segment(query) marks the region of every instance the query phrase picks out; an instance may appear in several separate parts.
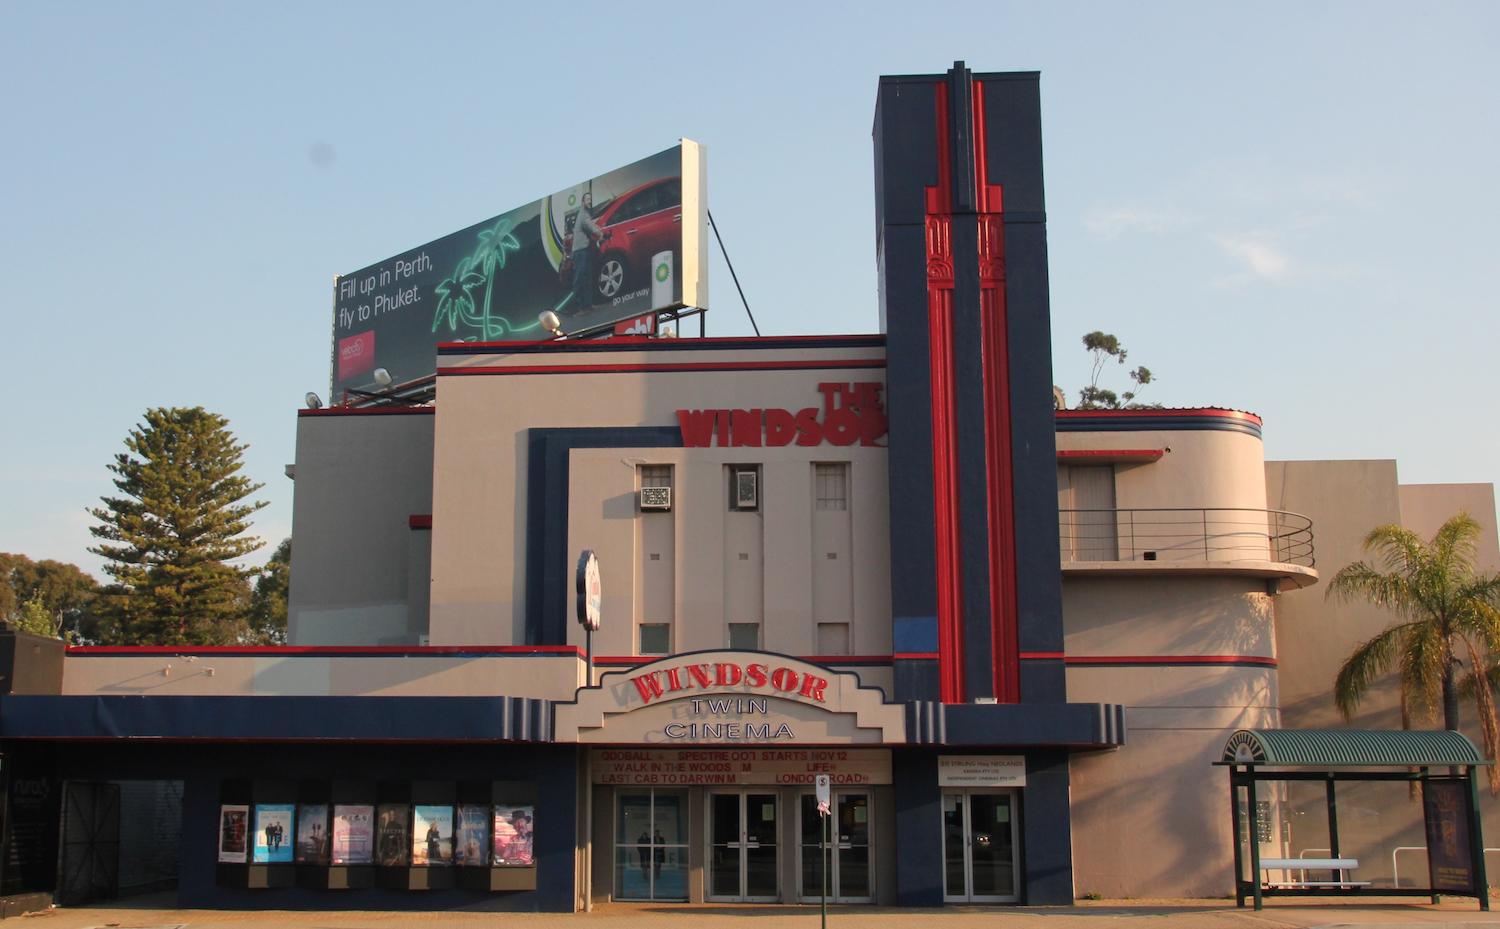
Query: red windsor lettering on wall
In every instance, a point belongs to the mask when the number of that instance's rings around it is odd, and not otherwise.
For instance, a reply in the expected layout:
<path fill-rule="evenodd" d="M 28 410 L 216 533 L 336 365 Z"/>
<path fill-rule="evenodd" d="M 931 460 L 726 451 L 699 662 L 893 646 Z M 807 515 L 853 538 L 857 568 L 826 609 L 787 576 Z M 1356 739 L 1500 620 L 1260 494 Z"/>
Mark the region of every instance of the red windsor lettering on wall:
<path fill-rule="evenodd" d="M 817 446 L 827 442 L 837 446 L 878 446 L 886 434 L 888 425 L 881 398 L 884 385 L 878 382 L 831 383 L 818 383 L 823 399 L 822 408 L 808 407 L 795 412 L 777 408 L 677 410 L 677 415 L 684 445 L 688 447 L 744 447 Z"/>
<path fill-rule="evenodd" d="M 828 679 L 809 673 L 802 673 L 787 667 L 776 667 L 755 663 L 744 665 L 720 662 L 712 664 L 698 663 L 649 672 L 629 678 L 644 703 L 688 690 L 708 691 L 730 689 L 764 689 L 789 697 L 797 697 L 825 704 Z"/>

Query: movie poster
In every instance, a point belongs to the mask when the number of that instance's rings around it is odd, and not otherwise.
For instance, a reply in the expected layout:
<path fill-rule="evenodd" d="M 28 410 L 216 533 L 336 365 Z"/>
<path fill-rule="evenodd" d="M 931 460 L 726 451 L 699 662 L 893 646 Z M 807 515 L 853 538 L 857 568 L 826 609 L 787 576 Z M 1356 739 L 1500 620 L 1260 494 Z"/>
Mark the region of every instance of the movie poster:
<path fill-rule="evenodd" d="M 488 863 L 490 819 L 490 810 L 489 806 L 473 805 L 461 805 L 458 809 L 458 820 L 454 843 L 454 864 L 465 866 L 482 866 Z"/>
<path fill-rule="evenodd" d="M 389 867 L 403 867 L 408 865 L 410 841 L 410 806 L 406 804 L 383 804 L 378 807 L 377 818 L 377 845 L 376 860 L 379 865 Z"/>
<path fill-rule="evenodd" d="M 336 865 L 368 865 L 373 863 L 375 809 L 371 805 L 336 805 L 334 809 L 332 863 Z"/>
<path fill-rule="evenodd" d="M 293 859 L 293 833 L 295 806 L 288 804 L 256 804 L 253 833 L 254 842 L 252 860 L 256 863 L 291 863 Z"/>
<path fill-rule="evenodd" d="M 330 833 L 328 825 L 328 809 L 327 805 L 299 805 L 297 812 L 298 833 L 294 859 L 298 864 L 327 865 L 330 860 Z"/>
<path fill-rule="evenodd" d="M 249 807 L 245 805 L 222 805 L 220 821 L 218 861 L 222 863 L 247 863 L 247 840 Z"/>
<path fill-rule="evenodd" d="M 533 807 L 529 805 L 521 806 L 501 805 L 495 807 L 493 822 L 493 865 L 498 866 L 529 866 L 533 864 Z"/>
<path fill-rule="evenodd" d="M 412 866 L 447 866 L 453 864 L 453 808 L 449 806 L 416 805 L 414 809 L 414 822 L 412 834 Z"/>

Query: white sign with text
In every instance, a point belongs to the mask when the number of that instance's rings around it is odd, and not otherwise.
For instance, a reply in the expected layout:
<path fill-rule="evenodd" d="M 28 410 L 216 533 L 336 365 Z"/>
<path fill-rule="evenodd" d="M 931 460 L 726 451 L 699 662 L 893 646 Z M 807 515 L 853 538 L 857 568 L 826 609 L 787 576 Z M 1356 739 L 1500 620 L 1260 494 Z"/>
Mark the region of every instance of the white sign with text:
<path fill-rule="evenodd" d="M 1024 756 L 977 755 L 939 756 L 938 782 L 941 787 L 1025 787 L 1026 780 Z"/>

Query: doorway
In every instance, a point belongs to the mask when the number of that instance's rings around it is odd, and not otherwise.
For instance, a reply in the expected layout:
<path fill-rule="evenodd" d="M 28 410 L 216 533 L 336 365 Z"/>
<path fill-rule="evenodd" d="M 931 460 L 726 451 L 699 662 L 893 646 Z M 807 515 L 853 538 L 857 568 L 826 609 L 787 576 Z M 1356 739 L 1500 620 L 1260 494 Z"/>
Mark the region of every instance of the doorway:
<path fill-rule="evenodd" d="M 617 793 L 614 898 L 621 900 L 655 900 L 686 901 L 688 897 L 688 839 L 686 790 L 646 790 Z"/>
<path fill-rule="evenodd" d="M 1015 790 L 976 791 L 944 791 L 942 798 L 944 841 L 944 902 L 1006 903 L 1019 901 L 1019 865 L 1018 794 Z"/>
<path fill-rule="evenodd" d="M 830 901 L 838 903 L 869 903 L 872 899 L 870 841 L 871 818 L 871 794 L 867 791 L 834 790 L 829 803 L 832 815 L 829 838 L 828 892 Z M 819 900 L 823 890 L 823 858 L 820 843 L 823 825 L 814 793 L 799 794 L 799 896 L 803 902 Z"/>
<path fill-rule="evenodd" d="M 775 902 L 778 898 L 778 797 L 773 791 L 710 792 L 708 823 L 709 834 L 708 879 L 707 895 L 710 900 L 733 902 Z"/>

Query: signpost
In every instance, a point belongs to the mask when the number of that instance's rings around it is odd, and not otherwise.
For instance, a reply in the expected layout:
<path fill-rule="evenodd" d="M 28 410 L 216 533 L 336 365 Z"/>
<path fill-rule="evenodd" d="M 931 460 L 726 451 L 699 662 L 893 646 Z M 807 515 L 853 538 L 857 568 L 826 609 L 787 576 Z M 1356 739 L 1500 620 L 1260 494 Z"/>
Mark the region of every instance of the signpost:
<path fill-rule="evenodd" d="M 576 571 L 577 619 L 586 631 L 586 660 L 587 686 L 593 687 L 592 634 L 601 627 L 602 589 L 599 562 L 593 550 L 585 549 L 580 554 Z"/>
<path fill-rule="evenodd" d="M 815 784 L 817 807 L 822 823 L 822 831 L 820 839 L 822 859 L 822 886 L 820 910 L 821 915 L 820 922 L 821 929 L 826 929 L 827 897 L 829 874 L 829 838 L 830 818 L 831 780 L 828 775 L 818 775 Z"/>

